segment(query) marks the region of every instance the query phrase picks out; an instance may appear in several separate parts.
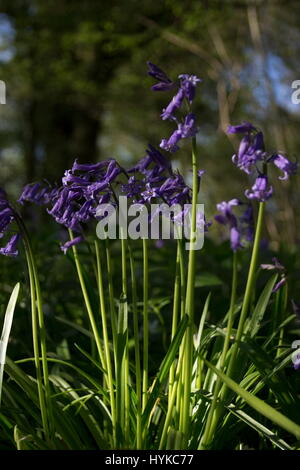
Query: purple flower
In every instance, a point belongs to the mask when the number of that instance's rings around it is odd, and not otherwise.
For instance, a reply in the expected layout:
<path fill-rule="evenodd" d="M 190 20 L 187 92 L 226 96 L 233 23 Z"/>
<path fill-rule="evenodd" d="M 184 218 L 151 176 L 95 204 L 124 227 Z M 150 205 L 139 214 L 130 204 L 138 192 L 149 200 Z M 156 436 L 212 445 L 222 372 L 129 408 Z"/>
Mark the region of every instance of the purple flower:
<path fill-rule="evenodd" d="M 104 161 L 93 164 L 79 164 L 76 159 L 72 167 L 72 173 L 76 172 L 74 171 L 86 172 L 90 174 L 98 174 L 103 168 L 107 167 L 108 161 Z"/>
<path fill-rule="evenodd" d="M 282 277 L 279 282 L 277 282 L 272 291 L 272 293 L 274 293 L 278 291 L 284 284 L 286 284 L 287 279 L 285 278 L 287 277 Z"/>
<path fill-rule="evenodd" d="M 284 266 L 279 262 L 279 260 L 275 257 L 272 258 L 273 264 L 261 264 L 261 268 L 265 270 L 278 270 L 276 271 L 281 272 L 285 271 L 285 270 Z"/>
<path fill-rule="evenodd" d="M 197 83 L 203 81 L 195 75 L 182 74 L 178 76 L 181 81 L 180 87 L 184 92 L 185 97 L 186 97 L 191 104 L 193 100 L 195 95 L 195 94 Z"/>
<path fill-rule="evenodd" d="M 4 235 L 8 227 L 13 220 L 15 215 L 13 210 L 10 206 L 5 191 L 0 188 L 0 237 L 1 239 Z"/>
<path fill-rule="evenodd" d="M 196 126 L 196 119 L 195 114 L 191 113 L 186 116 L 184 123 L 178 124 L 178 129 L 173 132 L 169 139 L 162 139 L 161 144 L 160 142 L 160 147 L 170 152 L 176 152 L 179 148 L 177 144 L 181 139 L 195 136 L 198 130 Z"/>
<path fill-rule="evenodd" d="M 298 169 L 298 162 L 292 162 L 287 158 L 281 154 L 277 154 L 273 155 L 270 160 L 271 161 L 273 162 L 276 167 L 283 171 L 283 176 L 278 177 L 281 180 L 287 180 L 289 176 L 295 173 Z"/>
<path fill-rule="evenodd" d="M 240 242 L 241 238 L 241 234 L 237 227 L 232 227 L 230 230 L 230 238 L 231 248 L 233 251 L 237 251 L 238 249 L 242 248 L 242 246 Z"/>
<path fill-rule="evenodd" d="M 221 212 L 222 213 L 215 216 L 215 220 L 220 223 L 224 225 L 229 224 L 231 228 L 232 227 L 236 227 L 237 225 L 237 219 L 235 215 L 234 215 L 231 208 L 240 204 L 240 201 L 237 199 L 233 199 L 229 201 L 228 202 L 224 201 L 216 205 L 219 212 Z"/>
<path fill-rule="evenodd" d="M 184 90 L 180 88 L 177 93 L 172 99 L 167 108 L 163 109 L 161 116 L 163 120 L 170 119 L 175 119 L 174 114 L 174 113 L 181 105 L 185 97 L 185 95 Z"/>
<path fill-rule="evenodd" d="M 257 161 L 261 160 L 267 155 L 264 151 L 264 141 L 262 132 L 258 132 L 258 133 L 254 135 L 246 134 L 241 141 L 240 144 L 237 157 L 235 154 L 232 158 L 233 162 L 242 170 L 248 174 L 250 174 L 252 170 L 253 165 L 255 165 Z"/>
<path fill-rule="evenodd" d="M 17 245 L 20 238 L 20 234 L 17 233 L 12 236 L 5 247 L 0 248 L 0 254 L 7 256 L 11 256 L 14 257 L 18 255 L 18 252 Z"/>
<path fill-rule="evenodd" d="M 176 94 L 172 99 L 168 106 L 164 109 L 161 115 L 163 120 L 168 119 L 176 119 L 174 115 L 175 111 L 180 107 L 185 97 L 191 104 L 194 98 L 197 83 L 203 81 L 195 75 L 182 74 L 178 76 L 179 80 L 179 86 L 178 90 Z M 153 86 L 152 85 L 152 90 L 157 91 L 162 91 L 169 90 L 173 89 L 177 84 L 171 80 L 160 68 L 151 62 L 147 62 L 148 68 L 148 74 L 154 78 L 159 82 Z"/>
<path fill-rule="evenodd" d="M 57 193 L 58 189 L 56 188 L 52 188 L 44 186 L 40 183 L 34 183 L 32 184 L 27 184 L 24 188 L 18 202 L 23 205 L 25 201 L 26 202 L 30 202 L 39 205 L 46 205 L 50 203 Z"/>
<path fill-rule="evenodd" d="M 71 247 L 76 245 L 84 241 L 83 235 L 82 237 L 81 235 L 76 237 L 72 240 L 67 241 L 64 245 L 61 246 L 61 250 L 66 254 L 67 250 Z"/>
<path fill-rule="evenodd" d="M 5 232 L 10 224 L 13 220 L 14 216 L 12 209 L 8 206 L 8 202 L 7 205 L 7 206 L 2 208 L 0 207 L 0 238 L 2 238 Z"/>
<path fill-rule="evenodd" d="M 242 133 L 248 133 L 252 131 L 256 131 L 256 128 L 250 123 L 246 121 L 245 121 L 240 124 L 235 126 L 229 125 L 227 129 L 227 133 L 231 134 Z"/>
<path fill-rule="evenodd" d="M 167 170 L 170 172 L 172 172 L 171 168 L 171 164 L 169 160 L 157 149 L 150 144 L 149 144 L 147 149 L 146 150 L 147 155 L 149 156 L 152 162 L 158 165 L 161 170 Z"/>
<path fill-rule="evenodd" d="M 128 183 L 122 185 L 121 188 L 123 193 L 125 193 L 128 198 L 131 198 L 136 196 L 141 193 L 142 187 L 143 189 L 143 184 L 141 180 L 137 180 L 135 176 L 130 176 L 128 180 Z"/>
<path fill-rule="evenodd" d="M 297 355 L 297 360 L 294 364 L 294 368 L 295 370 L 299 370 L 300 368 L 300 354 Z"/>
<path fill-rule="evenodd" d="M 175 83 L 171 80 L 169 78 L 159 67 L 149 61 L 147 62 L 148 68 L 148 75 L 149 75 L 156 79 L 159 83 L 156 84 L 151 87 L 153 91 L 165 91 L 173 89 L 175 87 Z"/>
<path fill-rule="evenodd" d="M 257 177 L 255 182 L 251 190 L 246 190 L 245 193 L 246 197 L 250 199 L 257 199 L 261 202 L 263 202 L 267 200 L 271 197 L 273 193 L 273 189 L 272 186 L 268 189 L 267 190 L 268 184 L 268 179 L 266 175 L 261 175 Z"/>
<path fill-rule="evenodd" d="M 242 203 L 237 199 L 233 199 L 228 202 L 224 201 L 218 204 L 217 203 L 217 208 L 220 213 L 215 216 L 215 220 L 219 223 L 223 225 L 228 225 L 230 230 L 230 238 L 231 248 L 234 252 L 243 247 L 241 243 L 242 233 L 242 228 L 239 223 L 238 219 L 232 211 L 233 207 L 240 205 Z"/>
<path fill-rule="evenodd" d="M 149 182 L 148 184 L 147 182 L 145 191 L 141 193 L 141 195 L 143 199 L 144 202 L 151 202 L 152 199 L 155 198 L 159 197 L 159 193 L 158 188 L 152 187 L 151 186 Z"/>

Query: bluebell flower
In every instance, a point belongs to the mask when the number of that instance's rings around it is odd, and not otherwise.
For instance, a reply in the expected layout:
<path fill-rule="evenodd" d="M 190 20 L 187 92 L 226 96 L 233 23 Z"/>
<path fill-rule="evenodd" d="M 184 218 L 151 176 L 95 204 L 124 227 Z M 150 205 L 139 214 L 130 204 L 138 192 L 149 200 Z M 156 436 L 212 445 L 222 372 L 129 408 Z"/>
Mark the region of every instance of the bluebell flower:
<path fill-rule="evenodd" d="M 201 82 L 202 80 L 195 75 L 182 74 L 178 76 L 181 82 L 180 85 L 181 88 L 184 92 L 185 96 L 191 104 L 195 96 L 195 94 L 197 83 Z"/>
<path fill-rule="evenodd" d="M 71 247 L 77 245 L 82 242 L 84 241 L 84 237 L 81 235 L 76 237 L 71 240 L 67 241 L 64 245 L 61 246 L 61 250 L 66 254 L 67 250 Z"/>
<path fill-rule="evenodd" d="M 256 128 L 249 122 L 245 121 L 240 124 L 235 126 L 229 125 L 227 129 L 227 133 L 231 134 L 242 133 L 248 133 L 252 131 L 256 131 Z"/>
<path fill-rule="evenodd" d="M 149 61 L 147 62 L 148 68 L 148 75 L 152 76 L 154 78 L 158 81 L 158 83 L 152 86 L 152 90 L 155 91 L 167 91 L 173 89 L 176 85 L 159 67 Z"/>
<path fill-rule="evenodd" d="M 217 208 L 220 213 L 215 216 L 215 220 L 219 223 L 223 225 L 227 225 L 229 227 L 230 235 L 230 241 L 232 251 L 237 251 L 238 249 L 243 248 L 242 240 L 245 234 L 245 225 L 246 221 L 243 217 L 239 218 L 233 213 L 233 208 L 242 204 L 241 200 L 233 199 L 228 202 L 224 201 L 218 204 L 217 203 Z"/>
<path fill-rule="evenodd" d="M 261 202 L 263 202 L 267 200 L 271 197 L 273 193 L 273 189 L 271 185 L 268 189 L 268 177 L 265 175 L 259 175 L 256 179 L 254 185 L 253 185 L 251 190 L 246 190 L 245 193 L 246 197 L 250 199 L 256 199 L 260 201 Z"/>
<path fill-rule="evenodd" d="M 291 162 L 288 158 L 283 155 L 279 153 L 272 155 L 270 161 L 274 163 L 274 165 L 282 171 L 283 171 L 283 176 L 278 177 L 281 180 L 286 180 L 288 179 L 290 175 L 292 175 L 296 173 L 298 169 L 298 162 Z"/>
<path fill-rule="evenodd" d="M 178 123 L 178 129 L 173 132 L 169 139 L 162 139 L 160 146 L 163 149 L 173 153 L 179 149 L 178 142 L 182 139 L 190 137 L 194 137 L 198 131 L 196 124 L 196 119 L 195 114 L 189 113 L 185 118 L 184 123 Z"/>
<path fill-rule="evenodd" d="M 12 236 L 5 247 L 0 248 L 0 254 L 7 256 L 11 256 L 14 257 L 18 255 L 18 252 L 17 245 L 20 239 L 20 234 L 18 233 Z"/>

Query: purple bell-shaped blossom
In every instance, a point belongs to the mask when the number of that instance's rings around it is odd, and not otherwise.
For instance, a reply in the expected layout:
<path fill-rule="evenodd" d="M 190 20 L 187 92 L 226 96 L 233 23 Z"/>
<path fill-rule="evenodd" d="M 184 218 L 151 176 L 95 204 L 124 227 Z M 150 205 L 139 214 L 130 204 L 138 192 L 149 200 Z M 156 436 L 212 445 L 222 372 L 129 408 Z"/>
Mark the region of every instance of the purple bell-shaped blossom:
<path fill-rule="evenodd" d="M 253 185 L 251 190 L 246 190 L 245 193 L 246 197 L 250 199 L 256 199 L 260 201 L 260 202 L 264 202 L 269 199 L 272 195 L 273 193 L 273 189 L 271 185 L 268 189 L 268 177 L 265 175 L 259 175 L 256 179 L 254 185 Z"/>

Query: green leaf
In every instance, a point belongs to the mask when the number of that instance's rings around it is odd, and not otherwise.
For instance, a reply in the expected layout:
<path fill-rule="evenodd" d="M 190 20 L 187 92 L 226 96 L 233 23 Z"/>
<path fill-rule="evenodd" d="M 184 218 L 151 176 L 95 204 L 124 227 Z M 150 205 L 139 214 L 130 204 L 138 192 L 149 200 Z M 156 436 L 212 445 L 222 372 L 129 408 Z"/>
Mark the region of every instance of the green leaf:
<path fill-rule="evenodd" d="M 176 333 L 169 348 L 167 353 L 162 362 L 157 376 L 153 382 L 147 404 L 142 417 L 142 427 L 145 427 L 157 399 L 159 395 L 161 386 L 164 380 L 165 379 L 178 351 L 183 337 L 188 324 L 189 317 L 185 315 L 180 322 Z"/>
<path fill-rule="evenodd" d="M 206 365 L 214 371 L 222 380 L 228 387 L 245 400 L 251 407 L 264 416 L 273 422 L 292 434 L 298 439 L 300 439 L 300 426 L 294 422 L 260 399 L 247 391 L 241 387 L 234 381 L 228 377 L 215 367 L 208 361 L 204 359 Z"/>
<path fill-rule="evenodd" d="M 267 283 L 258 300 L 256 306 L 249 322 L 246 328 L 246 333 L 249 333 L 252 338 L 256 335 L 260 327 L 267 307 L 276 281 L 278 276 L 276 273 Z"/>
<path fill-rule="evenodd" d="M 3 378 L 4 368 L 6 356 L 7 346 L 11 329 L 13 318 L 15 308 L 17 300 L 19 293 L 20 285 L 21 284 L 17 283 L 13 290 L 8 303 L 4 319 L 4 323 L 0 343 L 0 404 L 1 406 L 1 401 Z"/>
<path fill-rule="evenodd" d="M 207 272 L 204 272 L 200 275 L 196 276 L 195 283 L 195 287 L 200 287 L 215 286 L 222 285 L 223 283 L 221 279 L 217 276 L 211 273 Z"/>

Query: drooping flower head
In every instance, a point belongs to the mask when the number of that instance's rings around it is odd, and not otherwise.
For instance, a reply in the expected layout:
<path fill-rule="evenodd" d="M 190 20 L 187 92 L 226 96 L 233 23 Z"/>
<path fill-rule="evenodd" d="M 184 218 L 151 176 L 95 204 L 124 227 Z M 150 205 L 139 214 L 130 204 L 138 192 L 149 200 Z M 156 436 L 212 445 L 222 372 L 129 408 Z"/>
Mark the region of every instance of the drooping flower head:
<path fill-rule="evenodd" d="M 271 185 L 268 189 L 268 177 L 265 175 L 259 175 L 256 179 L 254 185 L 253 185 L 251 190 L 246 190 L 245 193 L 246 197 L 250 199 L 256 199 L 261 202 L 265 202 L 267 200 L 272 196 L 273 192 L 273 188 Z"/>
<path fill-rule="evenodd" d="M 292 175 L 296 173 L 298 169 L 298 162 L 292 162 L 286 157 L 280 153 L 278 153 L 271 156 L 270 161 L 274 163 L 275 166 L 283 172 L 283 175 L 278 177 L 281 180 L 286 180 L 288 179 L 290 175 Z"/>
<path fill-rule="evenodd" d="M 251 174 L 257 162 L 263 160 L 266 156 L 264 142 L 263 133 L 257 130 L 251 123 L 247 122 L 243 122 L 242 124 L 234 126 L 228 126 L 227 133 L 232 134 L 245 134 L 242 139 L 239 146 L 238 153 L 232 156 L 233 163 L 237 165 L 237 167 L 248 174 Z"/>

